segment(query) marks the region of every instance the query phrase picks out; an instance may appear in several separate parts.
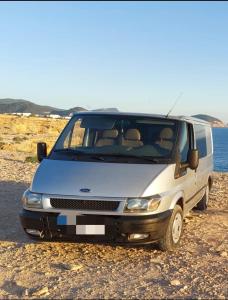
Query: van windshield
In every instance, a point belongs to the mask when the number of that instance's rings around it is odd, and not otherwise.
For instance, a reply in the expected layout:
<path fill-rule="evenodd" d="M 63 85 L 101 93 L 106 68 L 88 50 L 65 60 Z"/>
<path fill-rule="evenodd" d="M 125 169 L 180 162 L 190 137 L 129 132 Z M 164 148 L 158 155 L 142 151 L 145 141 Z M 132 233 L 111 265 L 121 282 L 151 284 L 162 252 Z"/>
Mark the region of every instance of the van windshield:
<path fill-rule="evenodd" d="M 51 152 L 50 158 L 57 159 L 95 160 L 98 161 L 133 162 L 143 163 L 147 162 L 156 163 L 165 163 L 171 160 L 175 147 L 177 135 L 177 121 L 163 118 L 159 118 L 118 115 L 97 115 L 85 114 L 83 115 L 78 115 L 72 118 L 60 136 Z"/>

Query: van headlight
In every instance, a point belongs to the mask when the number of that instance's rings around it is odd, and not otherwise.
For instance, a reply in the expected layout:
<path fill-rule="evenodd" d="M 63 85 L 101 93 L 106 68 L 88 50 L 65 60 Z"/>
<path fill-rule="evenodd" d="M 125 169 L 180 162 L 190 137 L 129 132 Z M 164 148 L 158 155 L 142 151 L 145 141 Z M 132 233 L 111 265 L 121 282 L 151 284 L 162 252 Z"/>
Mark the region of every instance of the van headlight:
<path fill-rule="evenodd" d="M 158 207 L 160 203 L 160 198 L 129 198 L 127 201 L 126 207 L 125 208 L 125 212 L 146 212 L 155 211 Z"/>
<path fill-rule="evenodd" d="M 24 207 L 31 208 L 43 208 L 42 203 L 42 194 L 33 193 L 28 190 L 26 190 L 23 195 L 22 198 L 22 202 Z"/>

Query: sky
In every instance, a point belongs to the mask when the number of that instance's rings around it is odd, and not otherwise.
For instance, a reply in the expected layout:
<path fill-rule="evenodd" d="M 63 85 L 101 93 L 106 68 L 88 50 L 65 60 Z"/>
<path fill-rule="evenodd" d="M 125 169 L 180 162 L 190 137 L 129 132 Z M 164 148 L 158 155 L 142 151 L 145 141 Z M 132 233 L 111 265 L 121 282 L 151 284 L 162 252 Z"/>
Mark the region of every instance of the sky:
<path fill-rule="evenodd" d="M 0 2 L 0 98 L 21 98 L 40 104 L 63 108 L 79 106 L 91 109 L 115 107 L 123 111 L 157 113 L 166 114 L 172 106 L 179 94 L 183 93 L 172 113 L 176 115 L 190 115 L 200 113 L 212 115 L 228 123 L 228 2 L 85 2 Z"/>

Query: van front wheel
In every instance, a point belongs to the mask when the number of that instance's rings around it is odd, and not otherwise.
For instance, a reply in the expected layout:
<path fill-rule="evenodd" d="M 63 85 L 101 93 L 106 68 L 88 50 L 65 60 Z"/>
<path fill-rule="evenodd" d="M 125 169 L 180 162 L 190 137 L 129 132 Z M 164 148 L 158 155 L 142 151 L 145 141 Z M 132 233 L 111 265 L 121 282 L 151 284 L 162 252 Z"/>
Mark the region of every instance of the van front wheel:
<path fill-rule="evenodd" d="M 176 205 L 171 216 L 167 229 L 164 236 L 159 242 L 159 248 L 163 251 L 171 251 L 175 249 L 179 244 L 183 229 L 183 213 L 182 208 L 178 205 Z"/>

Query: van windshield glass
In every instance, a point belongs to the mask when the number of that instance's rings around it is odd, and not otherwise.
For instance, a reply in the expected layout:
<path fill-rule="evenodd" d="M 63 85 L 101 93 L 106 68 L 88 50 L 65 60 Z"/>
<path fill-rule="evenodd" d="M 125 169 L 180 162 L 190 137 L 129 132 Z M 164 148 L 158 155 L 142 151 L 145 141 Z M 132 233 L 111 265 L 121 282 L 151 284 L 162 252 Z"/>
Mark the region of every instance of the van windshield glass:
<path fill-rule="evenodd" d="M 88 159 L 99 161 L 113 160 L 117 161 L 122 160 L 136 160 L 145 163 L 145 160 L 154 163 L 172 159 L 173 152 L 175 147 L 177 134 L 177 121 L 163 118 L 141 117 L 142 116 L 109 115 L 91 115 L 87 114 L 76 116 L 72 118 L 60 136 L 51 153 L 50 158 L 61 159 L 62 156 L 83 160 Z"/>

